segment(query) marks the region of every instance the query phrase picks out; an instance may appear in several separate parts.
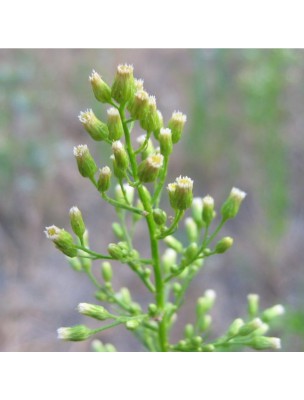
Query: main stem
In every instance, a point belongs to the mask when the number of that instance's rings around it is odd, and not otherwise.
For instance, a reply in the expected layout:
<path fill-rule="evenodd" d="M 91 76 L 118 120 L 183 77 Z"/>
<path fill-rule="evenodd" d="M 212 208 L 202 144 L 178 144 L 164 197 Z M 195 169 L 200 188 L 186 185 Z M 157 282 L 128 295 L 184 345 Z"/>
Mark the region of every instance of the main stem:
<path fill-rule="evenodd" d="M 167 351 L 167 330 L 165 318 L 163 317 L 165 306 L 165 300 L 164 283 L 162 278 L 158 245 L 158 241 L 156 238 L 156 228 L 152 212 L 152 207 L 142 187 L 138 185 L 138 192 L 140 199 L 147 214 L 146 219 L 148 227 L 150 239 L 151 255 L 153 262 L 153 268 L 154 272 L 156 293 L 155 292 L 156 303 L 162 318 L 159 324 L 159 337 L 160 347 L 163 352 Z M 126 147 L 130 160 L 134 181 L 138 180 L 136 157 L 133 151 L 130 135 L 125 116 L 125 108 L 124 106 L 119 109 L 125 135 Z"/>

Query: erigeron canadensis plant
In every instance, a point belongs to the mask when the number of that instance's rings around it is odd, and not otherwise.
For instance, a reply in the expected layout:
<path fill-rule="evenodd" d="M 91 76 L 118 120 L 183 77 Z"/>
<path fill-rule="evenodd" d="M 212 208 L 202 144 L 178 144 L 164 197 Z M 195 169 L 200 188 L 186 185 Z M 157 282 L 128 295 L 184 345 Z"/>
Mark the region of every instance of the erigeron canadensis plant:
<path fill-rule="evenodd" d="M 102 331 L 122 325 L 133 332 L 148 351 L 173 351 L 217 351 L 238 349 L 243 346 L 259 350 L 280 349 L 280 339 L 266 336 L 271 321 L 285 311 L 281 305 L 276 305 L 263 311 L 259 310 L 259 296 L 255 294 L 248 295 L 248 314 L 246 319 L 236 318 L 223 335 L 212 341 L 207 340 L 212 321 L 210 313 L 216 297 L 214 290 L 207 290 L 197 301 L 195 322 L 185 325 L 184 336 L 176 343 L 170 343 L 170 332 L 184 301 L 187 290 L 202 268 L 206 259 L 216 254 L 224 254 L 233 244 L 232 237 L 219 237 L 222 226 L 236 216 L 246 195 L 241 189 L 233 188 L 217 213 L 213 198 L 209 194 L 202 198 L 193 197 L 193 180 L 186 176 L 178 176 L 173 183 L 165 183 L 169 161 L 175 145 L 181 140 L 187 116 L 180 112 L 173 112 L 166 128 L 154 96 L 149 95 L 144 89 L 142 80 L 134 79 L 132 65 L 119 65 L 111 89 L 94 70 L 90 79 L 95 99 L 110 106 L 107 112 L 107 122 L 100 121 L 91 109 L 80 113 L 79 118 L 84 128 L 94 141 L 101 141 L 112 149 L 111 163 L 99 169 L 86 144 L 78 145 L 73 149 L 80 175 L 90 180 L 102 199 L 112 205 L 115 209 L 118 219 L 112 226 L 116 240 L 100 253 L 90 248 L 87 230 L 80 210 L 75 206 L 71 208 L 69 216 L 74 237 L 62 228 L 54 226 L 47 227 L 45 232 L 59 250 L 66 255 L 71 266 L 77 271 L 87 274 L 97 289 L 95 296 L 103 305 L 82 303 L 77 306 L 79 313 L 99 321 L 108 321 L 95 330 L 83 325 L 58 328 L 58 338 L 73 341 L 87 340 Z M 110 260 L 118 261 L 130 268 L 130 273 L 134 273 L 154 299 L 145 310 L 134 301 L 129 290 L 124 287 L 117 290 L 112 284 L 113 268 Z M 150 259 L 142 258 L 134 240 L 134 230 L 140 220 L 145 220 L 150 242 Z M 188 240 L 184 245 L 174 236 L 187 210 L 190 214 L 185 220 L 185 228 Z M 94 351 L 115 351 L 114 346 L 95 339 L 92 343 Z M 165 186 L 170 206 L 169 213 L 159 207 Z M 133 140 L 132 129 L 136 122 L 146 133 Z M 103 260 L 99 278 L 91 271 L 99 260 Z M 160 242 L 165 243 L 166 249 L 160 254 Z M 114 186 L 114 194 L 108 194 Z"/>

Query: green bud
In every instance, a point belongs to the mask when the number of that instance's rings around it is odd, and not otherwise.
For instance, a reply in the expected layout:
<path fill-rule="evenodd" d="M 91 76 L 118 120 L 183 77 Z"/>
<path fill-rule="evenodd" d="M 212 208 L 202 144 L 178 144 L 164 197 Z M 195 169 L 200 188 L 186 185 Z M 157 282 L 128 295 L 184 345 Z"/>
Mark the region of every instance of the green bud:
<path fill-rule="evenodd" d="M 122 240 L 124 237 L 124 232 L 122 227 L 119 223 L 115 222 L 113 223 L 112 224 L 112 229 L 114 233 L 117 238 Z"/>
<path fill-rule="evenodd" d="M 138 172 L 139 180 L 142 182 L 151 182 L 155 181 L 163 164 L 163 156 L 160 154 L 155 154 L 151 155 L 146 159 L 141 162 L 138 167 Z"/>
<path fill-rule="evenodd" d="M 147 92 L 143 90 L 138 90 L 135 94 L 134 98 L 130 100 L 129 104 L 128 105 L 128 109 L 132 118 L 136 120 L 140 119 L 142 120 L 145 116 L 148 110 L 149 96 Z"/>
<path fill-rule="evenodd" d="M 160 226 L 165 224 L 167 219 L 167 215 L 165 211 L 159 208 L 155 208 L 157 209 L 153 209 L 153 218 L 156 224 Z"/>
<path fill-rule="evenodd" d="M 92 110 L 93 109 L 89 109 L 84 112 L 80 112 L 80 114 L 78 117 L 80 121 L 85 129 L 89 134 L 93 140 L 97 141 L 101 141 L 107 139 L 109 133 L 107 125 L 101 121 L 97 118 Z"/>
<path fill-rule="evenodd" d="M 192 212 L 192 216 L 198 227 L 201 227 L 202 225 L 202 218 L 203 206 L 203 202 L 202 198 L 196 197 L 195 197 L 192 202 L 191 208 Z"/>
<path fill-rule="evenodd" d="M 186 339 L 191 339 L 194 335 L 195 331 L 194 333 L 194 326 L 191 324 L 187 324 L 185 327 L 184 331 L 184 335 Z"/>
<path fill-rule="evenodd" d="M 234 218 L 237 214 L 239 210 L 240 206 L 242 202 L 246 196 L 246 193 L 236 188 L 232 188 L 232 189 L 228 198 L 224 203 L 221 209 L 221 212 L 223 220 L 225 221 L 229 219 Z"/>
<path fill-rule="evenodd" d="M 80 314 L 88 316 L 101 321 L 111 318 L 112 318 L 112 315 L 103 307 L 102 306 L 85 303 L 80 303 L 77 308 L 77 309 Z"/>
<path fill-rule="evenodd" d="M 172 133 L 172 141 L 174 144 L 178 142 L 180 140 L 184 127 L 187 118 L 185 114 L 183 114 L 180 112 L 174 112 L 169 122 L 168 127 L 171 129 Z"/>
<path fill-rule="evenodd" d="M 79 145 L 76 147 L 74 147 L 74 155 L 76 159 L 78 168 L 80 173 L 83 177 L 93 178 L 95 173 L 98 169 L 94 160 L 90 153 L 88 148 L 87 145 Z"/>
<path fill-rule="evenodd" d="M 99 176 L 97 182 L 97 188 L 100 192 L 104 193 L 105 192 L 110 188 L 111 178 L 111 171 L 109 167 L 107 165 L 99 170 Z"/>
<path fill-rule="evenodd" d="M 193 180 L 187 177 L 181 177 L 176 178 L 175 182 L 168 185 L 169 198 L 170 202 L 172 208 L 180 210 L 184 210 L 190 207 L 192 203 L 193 197 L 193 192 L 192 194 L 193 186 Z"/>
<path fill-rule="evenodd" d="M 107 124 L 109 132 L 109 139 L 112 141 L 118 140 L 123 136 L 124 132 L 122 123 L 119 112 L 116 108 L 113 107 L 107 110 L 108 119 Z"/>
<path fill-rule="evenodd" d="M 92 87 L 95 98 L 102 103 L 107 103 L 111 102 L 111 90 L 109 86 L 104 82 L 99 74 L 93 70 L 91 76 L 89 77 Z"/>
<path fill-rule="evenodd" d="M 69 213 L 71 226 L 74 233 L 75 233 L 81 240 L 86 230 L 85 225 L 82 216 L 81 211 L 75 206 L 70 209 Z"/>
<path fill-rule="evenodd" d="M 134 188 L 128 184 L 123 184 L 124 189 L 126 193 L 127 201 L 128 199 L 129 204 L 131 204 L 133 203 L 134 195 Z M 120 185 L 116 185 L 115 190 L 115 197 L 117 201 L 121 202 L 125 202 L 124 196 Z"/>
<path fill-rule="evenodd" d="M 227 334 L 230 337 L 238 335 L 241 328 L 245 325 L 243 320 L 240 318 L 236 318 L 231 324 L 228 329 Z"/>
<path fill-rule="evenodd" d="M 110 263 L 108 262 L 103 262 L 102 265 L 102 276 L 105 282 L 111 282 L 113 274 L 112 269 L 112 267 Z"/>
<path fill-rule="evenodd" d="M 93 351 L 96 352 L 106 352 L 105 347 L 101 341 L 97 339 L 96 339 L 92 341 L 91 346 Z"/>
<path fill-rule="evenodd" d="M 122 289 L 121 287 L 120 294 L 122 299 L 126 304 L 130 304 L 132 301 L 132 299 L 129 289 L 125 287 L 123 287 Z"/>
<path fill-rule="evenodd" d="M 114 243 L 110 243 L 108 246 L 108 252 L 113 259 L 120 260 L 121 260 L 125 259 L 128 254 L 128 250 L 127 250 L 122 246 L 118 243 L 119 244 Z"/>
<path fill-rule="evenodd" d="M 184 265 L 188 264 L 193 261 L 196 256 L 198 252 L 198 247 L 197 243 L 193 242 L 185 249 L 182 260 L 182 264 Z"/>
<path fill-rule="evenodd" d="M 156 152 L 155 151 L 152 141 L 149 139 L 145 148 L 141 153 L 141 159 L 144 160 L 149 156 Z M 136 140 L 139 144 L 141 146 L 143 145 L 146 139 L 146 134 L 142 134 L 144 135 L 140 135 Z"/>
<path fill-rule="evenodd" d="M 210 328 L 212 321 L 212 317 L 208 314 L 204 314 L 206 315 L 201 316 L 198 322 L 198 327 L 200 332 L 202 332 L 206 331 Z"/>
<path fill-rule="evenodd" d="M 181 242 L 179 241 L 174 237 L 170 235 L 169 235 L 164 238 L 164 242 L 172 249 L 176 251 L 177 253 L 181 253 L 183 250 L 183 246 Z"/>
<path fill-rule="evenodd" d="M 148 312 L 151 317 L 155 317 L 157 315 L 158 309 L 156 305 L 157 304 L 150 303 L 152 304 L 149 304 L 148 308 Z"/>
<path fill-rule="evenodd" d="M 284 307 L 280 304 L 279 304 L 267 309 L 263 312 L 261 317 L 263 321 L 268 322 L 269 322 L 275 318 L 284 314 L 285 312 L 285 311 Z"/>
<path fill-rule="evenodd" d="M 258 314 L 259 310 L 259 296 L 256 294 L 250 294 L 247 296 L 248 304 L 248 313 L 251 318 L 255 317 Z"/>
<path fill-rule="evenodd" d="M 112 148 L 117 166 L 120 170 L 125 171 L 126 171 L 129 165 L 129 158 L 127 153 L 123 145 L 120 141 L 116 141 L 112 143 Z"/>
<path fill-rule="evenodd" d="M 281 349 L 281 342 L 279 338 L 273 337 L 257 336 L 252 339 L 250 343 L 248 343 L 251 347 L 257 350 L 265 350 L 272 349 L 276 350 Z"/>
<path fill-rule="evenodd" d="M 66 258 L 68 262 L 74 270 L 78 272 L 82 271 L 82 264 L 79 258 L 77 257 L 72 258 L 67 256 L 66 257 Z"/>
<path fill-rule="evenodd" d="M 166 249 L 162 257 L 162 264 L 164 271 L 164 272 L 168 274 L 172 265 L 176 264 L 177 256 L 177 252 L 171 248 L 167 249 Z"/>
<path fill-rule="evenodd" d="M 238 334 L 241 336 L 246 336 L 251 334 L 256 330 L 262 327 L 262 321 L 258 318 L 254 318 L 253 320 L 247 323 L 240 328 Z"/>
<path fill-rule="evenodd" d="M 126 65 L 118 65 L 114 82 L 112 86 L 111 95 L 118 103 L 123 104 L 127 103 L 132 96 L 134 92 L 135 88 L 135 84 L 133 74 L 133 66 L 124 64 Z"/>
<path fill-rule="evenodd" d="M 63 229 L 58 228 L 58 227 L 54 225 L 45 228 L 46 230 L 44 231 L 48 239 L 51 239 L 54 243 L 57 248 L 64 254 L 70 257 L 76 257 L 77 255 L 77 250 L 75 247 L 74 241 L 72 235 Z"/>
<path fill-rule="evenodd" d="M 125 325 L 128 330 L 134 330 L 138 328 L 140 324 L 138 320 L 134 319 L 127 321 Z"/>
<path fill-rule="evenodd" d="M 233 239 L 230 237 L 225 237 L 222 239 L 216 244 L 215 249 L 214 251 L 219 254 L 221 254 L 225 252 L 231 247 L 232 247 L 233 243 Z"/>
<path fill-rule="evenodd" d="M 176 297 L 180 294 L 182 290 L 182 286 L 181 285 L 179 282 L 175 282 L 173 285 L 173 292 L 175 297 Z"/>
<path fill-rule="evenodd" d="M 158 110 L 157 109 L 158 123 L 158 128 L 153 131 L 155 139 L 158 140 L 159 140 L 159 136 L 161 128 L 163 128 L 164 124 L 163 123 L 163 117 L 160 111 Z"/>
<path fill-rule="evenodd" d="M 207 313 L 213 306 L 216 298 L 216 294 L 214 290 L 210 289 L 208 290 L 206 290 L 203 297 L 200 297 L 197 301 L 197 307 L 196 309 L 198 319 L 202 314 L 203 314 Z"/>
<path fill-rule="evenodd" d="M 111 155 L 110 158 L 112 160 L 113 164 L 113 168 L 114 176 L 119 180 L 121 180 L 125 178 L 126 176 L 126 170 L 123 170 L 119 168 L 115 159 L 114 155 Z"/>
<path fill-rule="evenodd" d="M 196 336 L 191 339 L 191 343 L 195 346 L 201 347 L 200 346 L 203 342 L 203 340 L 201 336 Z"/>
<path fill-rule="evenodd" d="M 105 345 L 105 351 L 108 352 L 115 352 L 117 351 L 114 345 L 113 345 L 109 343 L 108 343 L 106 344 Z"/>
<path fill-rule="evenodd" d="M 62 327 L 57 330 L 58 338 L 63 340 L 70 341 L 82 341 L 88 339 L 91 335 L 92 333 L 90 329 L 83 325 L 75 325 L 77 326 L 69 327 Z"/>
<path fill-rule="evenodd" d="M 214 200 L 211 196 L 207 195 L 202 200 L 203 202 L 202 219 L 206 226 L 209 226 L 214 218 Z"/>
<path fill-rule="evenodd" d="M 168 128 L 161 128 L 160 131 L 158 138 L 160 145 L 160 150 L 161 154 L 165 156 L 169 156 L 172 152 L 173 148 L 172 139 L 172 134 L 170 129 Z"/>
<path fill-rule="evenodd" d="M 197 240 L 198 236 L 198 228 L 193 218 L 189 217 L 185 219 L 185 226 L 188 239 L 190 242 L 194 242 Z"/>
<path fill-rule="evenodd" d="M 100 301 L 103 302 L 103 301 L 107 301 L 108 299 L 107 295 L 101 290 L 96 292 L 95 293 L 95 298 Z"/>
<path fill-rule="evenodd" d="M 142 311 L 140 304 L 135 302 L 132 302 L 130 305 L 130 311 L 133 315 L 137 315 L 141 313 Z"/>
<path fill-rule="evenodd" d="M 147 105 L 143 116 L 141 116 L 140 120 L 140 124 L 142 128 L 148 132 L 153 132 L 160 128 L 160 124 L 158 112 L 157 111 L 156 100 L 154 96 L 149 96 Z"/>
<path fill-rule="evenodd" d="M 214 345 L 210 344 L 206 345 L 205 344 L 202 348 L 204 352 L 211 352 L 215 351 L 215 349 Z"/>

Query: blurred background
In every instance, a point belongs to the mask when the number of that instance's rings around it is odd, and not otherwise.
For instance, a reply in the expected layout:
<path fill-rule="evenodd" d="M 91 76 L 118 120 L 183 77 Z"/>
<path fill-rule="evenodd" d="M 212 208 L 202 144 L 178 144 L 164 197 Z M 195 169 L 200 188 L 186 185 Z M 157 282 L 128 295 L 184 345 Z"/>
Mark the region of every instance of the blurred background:
<path fill-rule="evenodd" d="M 194 178 L 195 196 L 212 195 L 220 206 L 234 185 L 249 193 L 238 217 L 226 225 L 223 234 L 235 237 L 235 246 L 224 256 L 216 256 L 206 262 L 206 267 L 192 285 L 173 337 L 179 337 L 184 322 L 192 322 L 196 298 L 209 288 L 216 289 L 218 296 L 213 315 L 215 335 L 222 333 L 231 320 L 246 314 L 246 297 L 248 293 L 260 293 L 263 308 L 282 302 L 288 312 L 272 331 L 272 336 L 281 335 L 284 351 L 304 351 L 304 277 L 303 270 L 304 204 L 304 134 L 304 50 L 148 50 L 28 50 L 0 50 L 0 341 L 0 351 L 90 351 L 90 342 L 62 343 L 55 338 L 57 327 L 90 322 L 75 311 L 78 302 L 94 302 L 94 289 L 86 277 L 72 270 L 63 257 L 45 237 L 43 228 L 53 224 L 69 229 L 68 210 L 75 204 L 81 209 L 90 232 L 92 249 L 102 252 L 114 238 L 110 226 L 116 216 L 110 206 L 103 203 L 88 181 L 79 175 L 72 151 L 74 145 L 87 143 L 98 161 L 106 164 L 109 154 L 102 144 L 94 145 L 78 121 L 79 111 L 92 107 L 99 118 L 104 118 L 106 109 L 95 101 L 87 78 L 94 67 L 110 85 L 118 63 L 134 64 L 136 77 L 145 79 L 146 90 L 155 96 L 167 122 L 173 110 L 180 110 L 187 114 L 188 120 L 182 141 L 176 148 L 170 166 L 168 182 L 181 174 Z M 104 342 L 111 342 L 121 351 L 143 351 L 132 335 L 121 326 L 99 335 Z M 146 291 L 138 285 L 138 279 L 126 268 L 117 266 L 115 289 L 126 286 L 134 291 L 134 299 L 145 304 L 149 302 Z M 146 249 L 145 226 L 140 224 L 137 243 L 139 249 Z M 93 269 L 98 277 L 99 266 L 97 262 Z M 169 211 L 166 197 L 162 205 Z"/>

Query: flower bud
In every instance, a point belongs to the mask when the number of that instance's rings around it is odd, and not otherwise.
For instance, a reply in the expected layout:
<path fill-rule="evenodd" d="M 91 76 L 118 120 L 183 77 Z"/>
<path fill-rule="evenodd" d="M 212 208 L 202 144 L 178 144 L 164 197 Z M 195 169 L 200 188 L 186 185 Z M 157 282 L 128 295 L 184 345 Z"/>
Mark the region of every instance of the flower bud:
<path fill-rule="evenodd" d="M 156 100 L 154 96 L 149 96 L 147 105 L 144 114 L 140 119 L 140 124 L 142 128 L 148 132 L 153 132 L 160 128 L 160 123 L 159 116 L 157 111 Z"/>
<path fill-rule="evenodd" d="M 125 171 L 127 170 L 129 163 L 129 158 L 127 153 L 121 141 L 114 141 L 112 145 L 112 148 L 117 166 L 120 170 Z"/>
<path fill-rule="evenodd" d="M 233 239 L 230 237 L 225 237 L 222 239 L 216 244 L 215 249 L 214 251 L 218 254 L 220 254 L 226 252 L 231 246 L 232 248 L 233 243 Z"/>
<path fill-rule="evenodd" d="M 85 303 L 80 303 L 77 307 L 77 309 L 80 314 L 88 316 L 93 318 L 99 320 L 103 321 L 107 319 L 112 318 L 111 314 L 102 306 Z"/>
<path fill-rule="evenodd" d="M 161 128 L 160 131 L 158 138 L 160 145 L 160 150 L 161 154 L 165 156 L 169 156 L 172 152 L 173 147 L 172 140 L 172 134 L 170 129 L 168 128 Z"/>
<path fill-rule="evenodd" d="M 104 82 L 99 74 L 93 70 L 91 76 L 89 77 L 95 97 L 97 100 L 103 103 L 107 103 L 111 102 L 111 90 L 109 86 Z"/>
<path fill-rule="evenodd" d="M 152 142 L 151 139 L 148 139 L 146 147 L 141 151 L 141 156 L 142 160 L 144 160 L 149 156 L 154 153 L 155 153 L 155 150 Z M 143 134 L 138 137 L 136 141 L 138 142 L 141 147 L 144 143 L 146 139 L 146 134 Z"/>
<path fill-rule="evenodd" d="M 206 226 L 209 226 L 214 218 L 214 200 L 211 196 L 207 195 L 202 199 L 203 203 L 202 218 Z"/>
<path fill-rule="evenodd" d="M 172 141 L 175 145 L 180 139 L 184 128 L 185 123 L 187 119 L 186 115 L 181 113 L 182 112 L 174 112 L 167 126 L 171 129 L 172 133 Z"/>
<path fill-rule="evenodd" d="M 240 328 L 238 334 L 242 336 L 246 336 L 251 334 L 256 330 L 262 327 L 263 323 L 262 322 L 259 318 L 254 318 L 253 320 L 247 323 Z"/>
<path fill-rule="evenodd" d="M 119 223 L 115 222 L 113 223 L 112 224 L 112 229 L 114 233 L 117 238 L 122 240 L 124 237 L 124 232 L 122 227 Z"/>
<path fill-rule="evenodd" d="M 234 320 L 229 327 L 227 333 L 228 336 L 230 337 L 238 335 L 239 332 L 242 326 L 243 328 L 244 324 L 244 321 L 240 318 L 238 318 Z"/>
<path fill-rule="evenodd" d="M 192 324 L 188 324 L 185 326 L 184 333 L 184 337 L 187 339 L 191 339 L 194 335 L 195 331 L 194 330 L 194 326 Z"/>
<path fill-rule="evenodd" d="M 170 248 L 168 249 L 166 249 L 162 257 L 162 265 L 165 273 L 169 273 L 170 269 L 171 266 L 176 264 L 177 256 L 177 252 L 174 250 Z"/>
<path fill-rule="evenodd" d="M 112 267 L 110 263 L 108 262 L 103 262 L 102 265 L 102 276 L 105 282 L 111 282 L 113 274 L 112 269 Z"/>
<path fill-rule="evenodd" d="M 167 215 L 165 211 L 159 208 L 155 208 L 157 209 L 153 209 L 153 218 L 155 223 L 160 226 L 165 224 L 167 219 Z"/>
<path fill-rule="evenodd" d="M 195 197 L 192 202 L 191 208 L 192 212 L 192 216 L 198 227 L 201 227 L 202 225 L 202 218 L 203 206 L 203 202 L 202 198 L 196 197 Z"/>
<path fill-rule="evenodd" d="M 200 297 L 197 301 L 197 305 L 196 310 L 198 318 L 199 318 L 201 314 L 204 314 L 209 311 L 213 307 L 215 299 L 216 299 L 216 294 L 214 290 L 208 289 L 210 290 L 206 290 L 203 297 Z"/>
<path fill-rule="evenodd" d="M 185 219 L 185 226 L 188 239 L 190 242 L 194 242 L 197 240 L 198 236 L 198 230 L 197 225 L 194 220 L 193 218 L 189 217 Z"/>
<path fill-rule="evenodd" d="M 161 168 L 163 164 L 163 156 L 160 154 L 155 154 L 151 155 L 146 159 L 141 162 L 138 167 L 138 172 L 139 180 L 142 182 L 151 182 L 155 181 Z"/>
<path fill-rule="evenodd" d="M 83 220 L 81 211 L 75 206 L 70 209 L 69 213 L 71 226 L 74 233 L 75 233 L 81 240 L 83 236 L 85 231 L 86 230 L 85 225 Z"/>
<path fill-rule="evenodd" d="M 259 296 L 256 294 L 250 294 L 247 296 L 248 304 L 248 313 L 251 318 L 255 317 L 258 313 L 259 309 Z"/>
<path fill-rule="evenodd" d="M 108 246 L 108 252 L 112 258 L 117 260 L 121 260 L 125 259 L 128 255 L 128 250 L 121 246 L 122 245 L 120 244 L 124 242 L 119 242 L 118 244 L 114 243 L 110 243 Z"/>
<path fill-rule="evenodd" d="M 224 221 L 235 217 L 237 214 L 239 210 L 240 206 L 242 202 L 246 196 L 246 193 L 234 187 L 231 191 L 229 196 L 222 206 L 221 211 L 222 217 Z"/>
<path fill-rule="evenodd" d="M 267 309 L 263 312 L 261 317 L 263 321 L 268 322 L 279 316 L 284 314 L 285 312 L 285 308 L 280 304 L 279 304 Z"/>
<path fill-rule="evenodd" d="M 90 329 L 83 325 L 75 325 L 77 326 L 69 327 L 62 327 L 57 330 L 58 338 L 63 340 L 70 341 L 82 341 L 88 339 L 91 335 L 92 333 Z"/>
<path fill-rule="evenodd" d="M 121 179 L 125 178 L 126 174 L 126 170 L 123 170 L 118 167 L 117 162 L 115 159 L 115 156 L 112 154 L 110 157 L 113 163 L 113 169 L 114 175 L 117 179 L 121 180 Z"/>
<path fill-rule="evenodd" d="M 132 204 L 134 199 L 134 188 L 128 184 L 126 183 L 122 185 L 126 193 L 126 196 L 129 204 Z M 121 202 L 125 202 L 124 196 L 120 185 L 116 185 L 115 188 L 115 197 L 117 201 Z"/>
<path fill-rule="evenodd" d="M 182 265 L 186 265 L 192 262 L 196 256 L 198 252 L 198 246 L 196 242 L 193 242 L 185 249 L 184 254 L 182 260 Z"/>
<path fill-rule="evenodd" d="M 201 316 L 198 322 L 198 327 L 200 332 L 202 332 L 207 331 L 210 327 L 212 323 L 212 319 L 211 315 L 207 314 L 205 314 Z"/>
<path fill-rule="evenodd" d="M 66 256 L 66 258 L 68 262 L 75 271 L 80 272 L 83 270 L 81 261 L 80 260 L 78 257 L 71 258 L 71 257 Z"/>
<path fill-rule="evenodd" d="M 135 94 L 134 98 L 130 101 L 128 105 L 128 109 L 132 118 L 133 119 L 138 120 L 138 119 L 142 120 L 144 119 L 147 112 L 149 100 L 149 96 L 147 92 L 143 90 L 138 90 Z"/>
<path fill-rule="evenodd" d="M 157 304 L 150 303 L 152 304 L 149 304 L 148 308 L 148 312 L 151 317 L 155 317 L 157 314 L 158 309 L 156 305 Z"/>
<path fill-rule="evenodd" d="M 75 247 L 74 241 L 72 235 L 63 229 L 58 228 L 58 227 L 54 225 L 45 228 L 46 230 L 44 231 L 48 239 L 51 239 L 54 243 L 55 245 L 61 252 L 70 257 L 75 257 L 77 254 L 77 250 Z"/>
<path fill-rule="evenodd" d="M 107 125 L 98 119 L 93 112 L 92 109 L 89 109 L 85 112 L 80 112 L 80 114 L 78 117 L 80 121 L 83 125 L 85 129 L 89 134 L 93 140 L 99 141 L 107 139 L 109 133 Z"/>
<path fill-rule="evenodd" d="M 108 108 L 107 113 L 108 117 L 107 124 L 109 132 L 109 139 L 112 141 L 118 140 L 123 136 L 124 132 L 122 123 L 119 112 L 116 108 L 113 107 L 109 109 Z"/>
<path fill-rule="evenodd" d="M 251 347 L 257 350 L 265 350 L 272 349 L 276 350 L 281 349 L 281 341 L 279 338 L 273 337 L 257 336 L 253 338 L 249 344 Z"/>
<path fill-rule="evenodd" d="M 95 173 L 98 169 L 94 160 L 90 153 L 88 148 L 87 145 L 79 145 L 75 147 L 74 148 L 73 152 L 76 159 L 78 168 L 80 173 L 83 177 L 93 178 Z"/>
<path fill-rule="evenodd" d="M 106 352 L 105 346 L 103 344 L 100 340 L 96 339 L 92 341 L 91 346 L 92 350 L 95 352 Z"/>
<path fill-rule="evenodd" d="M 118 103 L 123 104 L 127 103 L 130 98 L 134 92 L 135 86 L 133 74 L 133 66 L 124 64 L 126 65 L 118 65 L 114 82 L 112 86 L 111 95 Z"/>
<path fill-rule="evenodd" d="M 163 128 L 164 124 L 163 123 L 163 117 L 160 111 L 158 110 L 157 109 L 158 123 L 158 128 L 153 131 L 155 139 L 158 140 L 159 138 L 159 136 L 161 128 Z"/>
<path fill-rule="evenodd" d="M 174 237 L 170 235 L 169 235 L 164 238 L 164 242 L 172 249 L 176 251 L 177 253 L 181 253 L 183 250 L 183 246 L 181 242 L 179 241 Z"/>
<path fill-rule="evenodd" d="M 107 191 L 110 187 L 111 179 L 111 171 L 109 167 L 107 166 L 106 166 L 99 170 L 99 176 L 97 182 L 97 189 L 101 192 L 103 193 Z"/>
<path fill-rule="evenodd" d="M 134 330 L 138 328 L 140 324 L 138 320 L 134 319 L 127 321 L 125 325 L 128 330 Z"/>
<path fill-rule="evenodd" d="M 182 290 L 182 286 L 181 285 L 179 282 L 175 282 L 173 285 L 173 292 L 175 297 L 176 297 L 180 294 Z"/>
<path fill-rule="evenodd" d="M 168 184 L 168 188 L 170 203 L 173 209 L 184 210 L 190 207 L 192 203 L 193 195 L 192 191 L 193 189 L 193 180 L 187 177 L 177 177 L 175 183 Z"/>
<path fill-rule="evenodd" d="M 126 304 L 130 304 L 132 301 L 132 299 L 129 289 L 125 287 L 123 287 L 122 289 L 121 287 L 120 294 L 122 299 Z"/>
<path fill-rule="evenodd" d="M 109 343 L 108 343 L 106 344 L 105 345 L 105 351 L 108 352 L 117 352 L 117 351 L 115 347 L 115 346 Z"/>

